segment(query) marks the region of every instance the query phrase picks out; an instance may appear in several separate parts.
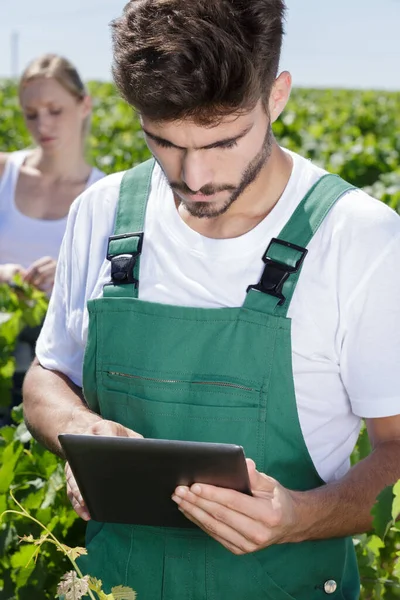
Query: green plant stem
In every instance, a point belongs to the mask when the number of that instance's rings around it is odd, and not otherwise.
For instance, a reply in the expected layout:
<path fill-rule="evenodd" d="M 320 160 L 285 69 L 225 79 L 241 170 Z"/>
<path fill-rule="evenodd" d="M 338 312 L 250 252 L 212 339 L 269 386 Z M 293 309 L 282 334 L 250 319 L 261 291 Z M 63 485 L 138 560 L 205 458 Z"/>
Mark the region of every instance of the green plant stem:
<path fill-rule="evenodd" d="M 75 560 L 70 557 L 62 545 L 50 530 L 42 523 L 29 514 L 19 502 L 15 498 L 11 491 L 11 496 L 13 500 L 21 510 L 23 512 L 12 510 L 7 510 L 3 512 L 0 516 L 0 522 L 3 518 L 5 514 L 14 514 L 28 518 L 32 521 L 39 525 L 48 535 L 52 539 L 47 541 L 54 543 L 60 551 L 64 553 L 70 561 L 79 577 L 83 580 L 83 575 L 77 564 Z M 89 588 L 88 594 L 92 600 L 97 600 Z"/>

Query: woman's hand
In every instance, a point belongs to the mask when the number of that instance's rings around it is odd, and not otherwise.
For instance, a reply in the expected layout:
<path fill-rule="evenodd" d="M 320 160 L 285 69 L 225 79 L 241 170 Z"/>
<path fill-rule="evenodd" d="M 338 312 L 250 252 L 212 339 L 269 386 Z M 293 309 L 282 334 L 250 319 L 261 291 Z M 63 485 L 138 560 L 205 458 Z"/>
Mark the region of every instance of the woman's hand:
<path fill-rule="evenodd" d="M 21 265 L 15 264 L 0 264 L 0 283 L 10 283 L 13 277 L 19 272 L 23 277 L 25 274 L 25 270 Z"/>
<path fill-rule="evenodd" d="M 45 292 L 51 293 L 54 283 L 57 261 L 49 257 L 43 257 L 30 265 L 30 266 L 26 271 L 23 278 L 25 282 L 30 284 Z"/>

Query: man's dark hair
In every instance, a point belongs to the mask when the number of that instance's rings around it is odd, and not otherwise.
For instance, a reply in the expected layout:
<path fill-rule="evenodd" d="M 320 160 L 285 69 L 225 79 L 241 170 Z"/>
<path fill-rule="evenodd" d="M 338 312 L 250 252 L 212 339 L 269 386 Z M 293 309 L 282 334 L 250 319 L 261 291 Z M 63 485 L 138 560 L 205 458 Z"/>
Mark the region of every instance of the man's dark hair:
<path fill-rule="evenodd" d="M 152 120 L 160 121 L 190 118 L 199 123 L 213 123 L 228 113 L 237 113 L 253 109 L 260 97 L 266 105 L 278 69 L 282 43 L 285 8 L 284 0 L 131 0 L 125 7 L 123 15 L 112 23 L 114 54 L 113 73 L 116 84 L 125 100 L 141 113 Z"/>

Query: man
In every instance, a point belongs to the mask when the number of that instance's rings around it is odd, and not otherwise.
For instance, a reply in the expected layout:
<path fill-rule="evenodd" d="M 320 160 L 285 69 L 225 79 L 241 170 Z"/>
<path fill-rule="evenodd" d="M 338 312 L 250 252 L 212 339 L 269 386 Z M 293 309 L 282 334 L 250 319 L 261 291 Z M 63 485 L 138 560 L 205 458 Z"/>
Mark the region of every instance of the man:
<path fill-rule="evenodd" d="M 198 528 L 186 530 L 89 523 L 86 571 L 101 578 L 108 588 L 121 583 L 132 586 L 141 598 L 313 600 L 327 596 L 349 600 L 359 597 L 359 584 L 351 535 L 371 527 L 370 511 L 380 490 L 400 478 L 400 380 L 398 361 L 400 346 L 400 219 L 389 208 L 278 145 L 270 128 L 287 104 L 292 80 L 286 71 L 278 75 L 285 6 L 282 0 L 131 0 L 114 26 L 114 78 L 124 98 L 138 111 L 146 139 L 155 160 L 126 175 L 113 174 L 80 196 L 71 211 L 49 312 L 37 348 L 37 359 L 26 379 L 24 404 L 27 423 L 34 435 L 55 452 L 61 453 L 56 436 L 61 432 L 82 433 L 236 443 L 245 447 L 253 496 L 205 485 L 177 488 L 171 499 Z M 358 435 L 361 418 L 365 418 L 374 452 L 350 470 L 349 458 Z M 69 493 L 75 510 L 84 518 L 90 518 L 68 469 Z"/>

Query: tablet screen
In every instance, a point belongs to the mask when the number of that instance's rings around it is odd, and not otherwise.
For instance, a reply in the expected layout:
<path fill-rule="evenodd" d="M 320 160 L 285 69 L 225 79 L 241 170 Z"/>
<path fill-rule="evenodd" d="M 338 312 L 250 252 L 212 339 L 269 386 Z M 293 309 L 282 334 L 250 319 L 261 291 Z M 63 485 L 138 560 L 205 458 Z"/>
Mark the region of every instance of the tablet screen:
<path fill-rule="evenodd" d="M 150 439 L 67 434 L 60 434 L 59 439 L 92 519 L 104 522 L 173 527 L 196 527 L 178 509 L 171 497 L 177 485 L 189 486 L 195 483 L 204 483 L 231 489 L 251 495 L 247 468 L 243 448 L 237 445 Z"/>

